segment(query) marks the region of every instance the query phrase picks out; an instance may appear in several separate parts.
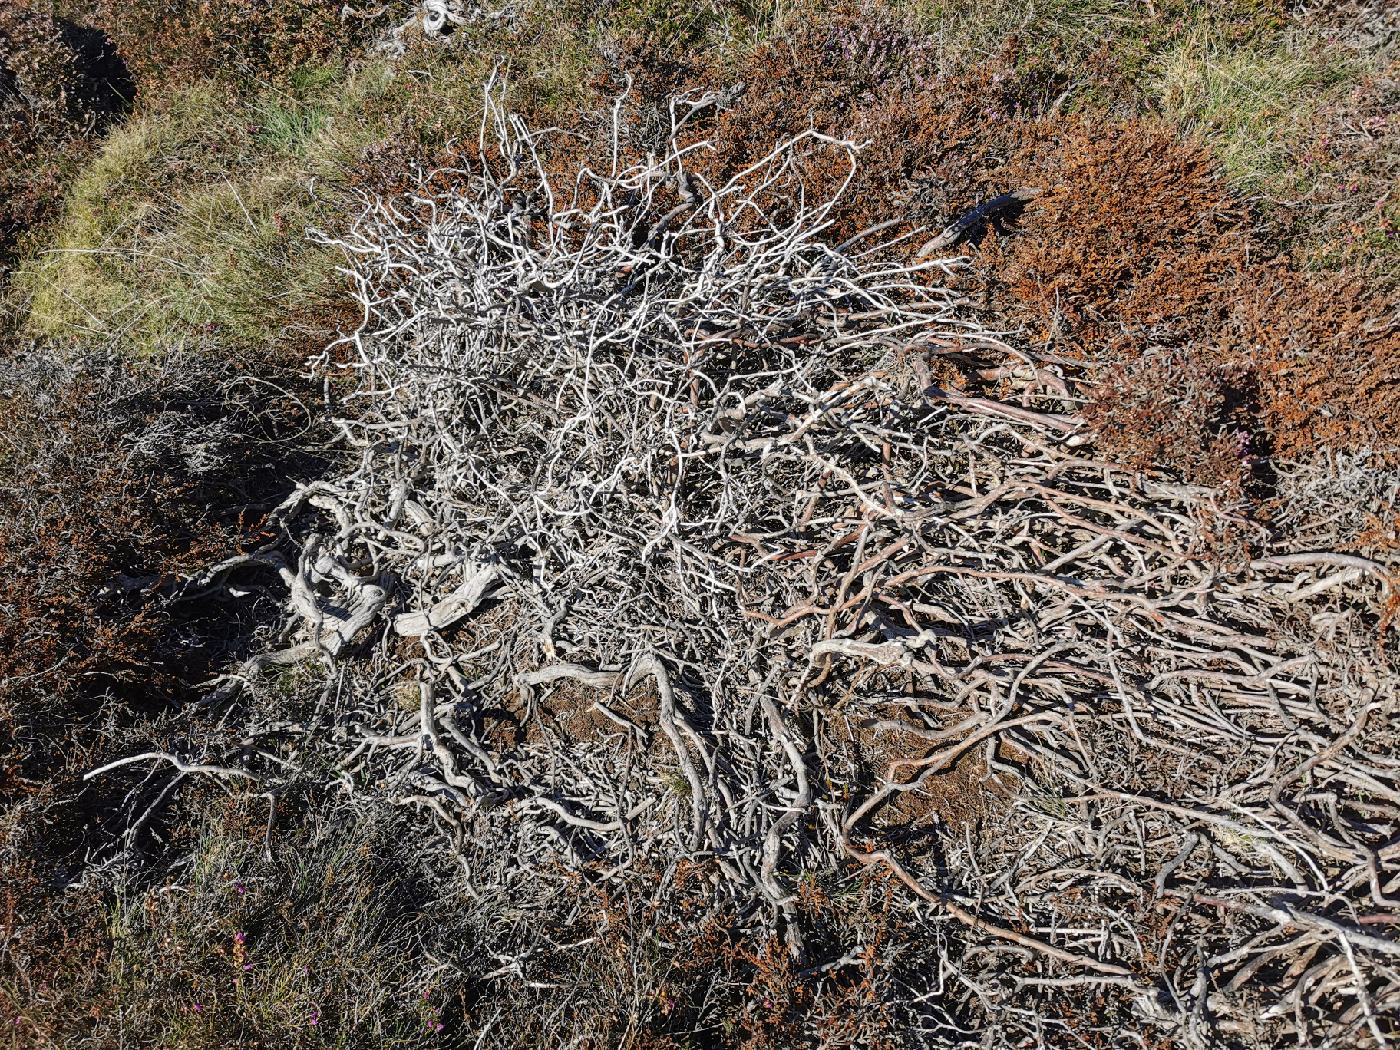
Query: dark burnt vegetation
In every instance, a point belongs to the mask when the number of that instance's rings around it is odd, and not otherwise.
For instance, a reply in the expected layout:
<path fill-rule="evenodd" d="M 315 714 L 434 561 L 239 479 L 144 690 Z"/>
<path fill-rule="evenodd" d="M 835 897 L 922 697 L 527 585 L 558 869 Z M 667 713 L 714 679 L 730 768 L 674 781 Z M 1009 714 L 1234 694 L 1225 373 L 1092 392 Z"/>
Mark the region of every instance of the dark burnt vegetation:
<path fill-rule="evenodd" d="M 0 292 L 14 262 L 17 245 L 23 235 L 42 224 L 62 194 L 62 183 L 71 168 L 68 160 L 83 153 L 88 144 L 130 108 L 136 91 L 130 72 L 113 42 L 97 29 L 14 3 L 0 9 Z"/>
<path fill-rule="evenodd" d="M 313 426 L 302 406 L 227 365 L 189 356 L 147 366 L 114 356 L 74 355 L 34 349 L 12 353 L 2 364 L 7 427 L 0 444 L 5 465 L 3 545 L 14 574 L 7 581 L 4 654 L 6 683 L 42 681 L 47 691 L 95 677 L 98 691 L 129 681 L 137 671 L 157 673 L 141 688 L 208 671 L 189 659 L 199 652 L 154 654 L 151 643 L 172 621 L 153 598 L 172 595 L 181 576 L 193 573 L 217 553 L 255 539 L 259 523 L 290 483 L 285 472 L 312 474 L 321 460 L 288 438 L 303 439 Z"/>
<path fill-rule="evenodd" d="M 7 814 L 0 868 L 5 886 L 5 977 L 0 996 L 18 1011 L 54 993 L 44 982 L 64 980 L 78 954 L 94 950 L 107 958 L 105 896 L 94 887 L 64 888 L 125 842 L 156 858 L 175 814 L 135 780 L 84 784 L 82 775 L 114 752 L 144 745 L 189 750 L 204 721 L 176 725 L 169 720 L 180 703 L 199 697 L 198 685 L 246 650 L 256 629 L 276 612 L 272 605 L 210 594 L 185 600 L 186 580 L 214 559 L 257 540 L 261 520 L 287 489 L 287 468 L 308 477 L 321 468 L 307 415 L 267 380 L 253 381 L 239 368 L 191 355 L 152 365 L 106 355 L 29 347 L 0 360 L 0 399 L 7 424 L 0 438 L 0 557 L 6 569 L 0 588 L 0 731 L 7 743 L 0 775 L 0 802 Z"/>

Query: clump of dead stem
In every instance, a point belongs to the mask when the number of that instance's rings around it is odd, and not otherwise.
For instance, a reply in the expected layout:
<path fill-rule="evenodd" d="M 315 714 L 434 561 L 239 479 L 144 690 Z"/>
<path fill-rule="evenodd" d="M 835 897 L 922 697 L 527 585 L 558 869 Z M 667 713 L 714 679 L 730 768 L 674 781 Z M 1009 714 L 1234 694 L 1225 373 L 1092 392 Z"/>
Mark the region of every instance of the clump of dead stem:
<path fill-rule="evenodd" d="M 422 810 L 488 915 L 493 958 L 472 977 L 512 996 L 527 993 L 545 961 L 582 947 L 549 922 L 551 900 L 585 885 L 699 938 L 718 919 L 742 933 L 747 970 L 725 970 L 680 1015 L 702 1032 L 716 1003 L 740 999 L 759 1030 L 823 1045 L 812 1026 L 785 1027 L 792 1006 L 734 987 L 742 973 L 812 975 L 907 1032 L 954 1046 L 966 1031 L 1052 1044 L 1128 1030 L 1143 1040 L 1385 1040 L 1400 992 L 1390 967 L 1395 848 L 1393 577 L 1382 563 L 1334 550 L 1284 546 L 1242 515 L 1229 490 L 1189 486 L 1096 458 L 1069 391 L 1073 361 L 1018 352 L 974 323 L 936 276 L 957 277 L 957 260 L 909 261 L 917 241 L 861 231 L 834 247 L 825 238 L 842 196 L 809 188 L 807 172 L 860 164 L 854 145 L 810 131 L 778 144 L 723 181 L 692 168 L 689 123 L 721 100 L 712 94 L 674 99 L 665 151 L 630 161 L 620 145 L 559 181 L 541 159 L 548 144 L 487 90 L 478 142 L 463 168 L 407 197 L 369 200 L 343 248 L 365 320 L 322 365 L 349 375 L 346 470 L 300 488 L 275 515 L 276 539 L 219 564 L 198 586 L 268 574 L 287 588 L 282 642 L 223 679 L 212 701 L 233 701 L 275 666 L 320 666 L 326 684 L 312 719 L 245 727 L 255 752 L 152 753 L 127 759 L 228 780 L 276 779 L 312 761 L 352 798 L 388 798 Z M 894 939 L 824 921 L 810 886 L 864 873 L 890 880 Z M 973 757 L 1000 798 L 978 836 L 951 831 L 937 785 Z M 549 1034 L 597 1038 L 618 1021 L 595 1000 L 566 992 Z M 677 1007 L 649 978 L 628 1025 L 655 1025 Z M 709 886 L 698 912 L 683 904 L 697 872 Z M 962 389 L 935 381 L 936 364 L 968 377 Z M 994 376 L 998 397 L 971 391 Z"/>

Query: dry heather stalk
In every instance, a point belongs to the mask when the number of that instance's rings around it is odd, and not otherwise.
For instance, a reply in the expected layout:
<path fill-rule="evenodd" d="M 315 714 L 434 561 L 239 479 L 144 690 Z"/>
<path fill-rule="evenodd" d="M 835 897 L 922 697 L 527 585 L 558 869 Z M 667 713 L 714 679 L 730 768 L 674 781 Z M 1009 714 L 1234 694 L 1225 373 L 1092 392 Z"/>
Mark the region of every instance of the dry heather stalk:
<path fill-rule="evenodd" d="M 904 883 L 907 934 L 927 952 L 926 981 L 900 1001 L 912 1038 L 948 1045 L 1035 1045 L 1074 1041 L 1099 1023 L 1055 1008 L 1068 988 L 1097 987 L 1129 1042 L 1387 1044 L 1399 1009 L 1400 826 L 1393 642 L 1377 636 L 1395 584 L 1390 568 L 1355 556 L 1281 549 L 1204 489 L 1177 485 L 1094 459 L 1084 433 L 987 332 L 926 278 L 952 262 L 901 263 L 896 245 L 821 240 L 833 201 L 805 199 L 799 171 L 819 153 L 856 166 L 855 147 L 811 132 L 782 143 L 724 186 L 687 174 L 689 149 L 624 164 L 616 116 L 612 164 L 559 185 L 544 172 L 541 143 L 488 86 L 476 165 L 455 174 L 457 190 L 368 202 L 343 240 L 364 321 L 320 366 L 348 370 L 355 388 L 340 424 L 354 459 L 341 475 L 303 488 L 281 511 L 286 536 L 272 549 L 221 566 L 205 585 L 253 562 L 279 569 L 290 588 L 288 654 L 265 654 L 259 666 L 315 651 L 330 676 L 320 722 L 252 730 L 294 765 L 328 754 L 347 792 L 383 791 L 431 812 L 482 898 L 527 916 L 569 868 L 603 884 L 663 870 L 658 902 L 682 858 L 711 870 L 715 905 L 742 915 L 756 933 L 782 935 L 804 966 L 828 966 L 795 907 L 800 873 L 878 868 Z M 976 840 L 916 801 L 973 758 L 1002 802 Z M 932 385 L 932 357 L 1031 380 L 1000 401 Z M 1232 527 L 1256 554 L 1227 565 L 1207 554 L 1206 532 Z M 549 931 L 517 928 L 517 955 L 490 977 L 510 981 Z M 705 99 L 673 103 L 671 142 Z M 507 740 L 499 712 L 513 712 L 522 732 Z"/>

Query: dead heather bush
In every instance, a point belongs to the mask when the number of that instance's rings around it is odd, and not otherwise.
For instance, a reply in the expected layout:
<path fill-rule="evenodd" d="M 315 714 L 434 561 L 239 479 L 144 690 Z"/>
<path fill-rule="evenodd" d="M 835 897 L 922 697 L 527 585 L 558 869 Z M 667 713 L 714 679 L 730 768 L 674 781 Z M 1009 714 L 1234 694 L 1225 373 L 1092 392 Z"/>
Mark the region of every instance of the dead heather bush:
<path fill-rule="evenodd" d="M 903 1015 L 891 1007 L 899 980 L 918 982 L 927 957 L 920 944 L 905 941 L 887 884 L 877 879 L 830 885 L 833 896 L 826 899 L 812 882 L 807 900 L 831 944 L 864 942 L 865 948 L 841 967 L 802 968 L 779 939 L 754 939 L 743 916 L 715 906 L 707 866 L 681 863 L 676 869 L 650 872 L 663 888 L 650 890 L 642 883 L 606 888 L 576 874 L 567 875 L 551 899 L 536 901 L 508 925 L 498 917 L 506 901 L 475 901 L 458 909 L 469 917 L 479 958 L 457 957 L 470 1008 L 463 1018 L 463 1034 L 485 1047 L 516 1050 L 545 1044 L 678 1050 L 697 1044 L 761 1050 L 851 1046 L 885 1048 L 904 1045 Z"/>
<path fill-rule="evenodd" d="M 1083 1045 L 1132 1031 L 1144 1042 L 1385 1043 L 1400 993 L 1390 966 L 1395 823 L 1393 572 L 1388 563 L 1341 551 L 1281 546 L 1223 489 L 1181 484 L 1100 458 L 1038 355 L 1013 348 L 963 315 L 963 297 L 928 279 L 968 264 L 934 257 L 912 268 L 900 242 L 824 240 L 841 196 L 799 192 L 818 152 L 856 179 L 858 150 L 810 131 L 777 145 L 723 183 L 695 176 L 706 156 L 685 125 L 717 100 L 676 98 L 667 152 L 632 160 L 623 149 L 558 181 L 542 158 L 546 142 L 489 90 L 470 164 L 406 197 L 369 199 L 343 247 L 366 321 L 321 363 L 355 381 L 342 422 L 351 459 L 280 507 L 269 543 L 217 564 L 199 586 L 264 580 L 287 593 L 276 643 L 221 679 L 208 702 L 242 704 L 242 730 L 171 751 L 134 754 L 102 771 L 164 783 L 195 767 L 222 781 L 312 779 L 358 800 L 389 799 L 422 813 L 421 849 L 460 866 L 487 923 L 479 935 L 498 1003 L 538 1000 L 553 1041 L 638 1033 L 665 1011 L 651 980 L 557 979 L 570 952 L 602 967 L 602 942 L 554 909 L 582 880 L 634 916 L 656 915 L 689 931 L 682 948 L 733 922 L 737 968 L 719 968 L 669 1034 L 740 1045 L 761 1033 L 819 1038 L 789 1018 L 828 1010 L 796 977 L 825 981 L 834 1019 L 863 1002 L 858 1040 L 891 1025 L 908 1041 Z M 315 716 L 291 722 L 268 711 L 269 675 L 295 663 L 318 670 L 323 684 Z M 816 902 L 873 880 L 892 888 L 888 938 Z M 944 777 L 981 770 L 997 800 L 952 826 Z M 1209 548 L 1223 521 L 1238 537 L 1229 560 Z M 626 936 L 630 973 L 641 975 L 645 937 Z M 934 381 L 935 364 L 968 373 L 964 388 Z M 1198 400 L 1213 412 L 1223 396 L 1198 375 Z M 1001 377 L 997 398 L 968 389 L 986 373 Z M 685 910 L 698 871 L 704 906 Z"/>
<path fill-rule="evenodd" d="M 110 772 L 137 817 L 189 777 L 174 764 L 203 756 L 283 790 L 288 769 L 341 790 L 320 833 L 278 823 L 283 863 L 263 863 L 259 802 L 188 850 L 198 894 L 132 883 L 108 937 L 80 942 L 116 976 L 103 1016 L 76 1028 L 57 976 L 43 999 L 47 1030 L 99 1045 L 136 1015 L 156 1046 L 261 1040 L 466 1039 L 485 1045 L 854 1045 L 999 1037 L 1107 1043 L 1127 1031 L 1166 1043 L 1388 1039 L 1396 993 L 1384 974 L 1393 874 L 1393 741 L 1384 734 L 1394 522 L 1352 501 L 1395 496 L 1378 459 L 1338 459 L 1279 480 L 1281 547 L 1235 512 L 1252 461 L 1277 446 L 1295 455 L 1387 431 L 1391 331 L 1359 292 L 1330 297 L 1283 267 L 1235 307 L 1228 273 L 1258 245 L 1204 152 L 1156 126 L 1061 118 L 1062 72 L 1017 50 L 943 77 L 906 21 L 846 14 L 760 47 L 733 102 L 713 100 L 681 131 L 694 183 L 648 168 L 647 149 L 670 158 L 670 107 L 621 130 L 614 167 L 592 117 L 560 147 L 515 122 L 459 149 L 464 97 L 441 59 L 326 107 L 275 100 L 233 137 L 261 157 L 365 158 L 353 180 L 385 197 L 345 239 L 372 322 L 337 352 L 398 445 L 346 413 L 363 469 L 303 490 L 269 534 L 209 578 L 243 592 L 293 590 L 284 628 L 214 696 L 240 699 L 249 735 L 153 733 L 161 757 Z M 960 321 L 932 337 L 900 311 L 932 292 L 880 238 L 942 222 L 1011 183 L 1046 187 L 1012 240 L 985 239 L 978 260 L 1034 335 L 1030 360 Z M 750 281 L 751 294 L 648 313 L 713 228 L 691 195 L 726 188 L 781 132 L 811 125 L 870 141 L 853 172 L 845 149 L 810 137 L 773 160 L 773 183 L 696 281 Z M 514 94 L 530 117 L 567 114 L 593 61 L 573 30 L 527 22 L 517 38 L 568 60 Z M 1212 492 L 1094 460 L 1045 374 L 1079 383 L 1076 358 L 1107 365 L 1090 416 L 1113 455 L 1218 487 Z M 28 915 L 37 973 L 59 974 L 64 926 L 40 923 L 55 876 L 25 839 L 8 913 Z M 120 623 L 118 676 L 142 684 L 145 646 L 172 640 L 160 617 Z M 275 258 L 306 214 L 256 200 L 247 222 Z M 655 85 L 716 77 L 645 39 L 635 47 Z M 382 867 L 357 851 L 426 853 L 427 886 L 397 897 L 398 860 Z M 87 652 L 51 624 L 93 622 L 80 602 L 35 629 L 33 651 Z M 245 72 L 276 48 L 204 41 L 190 53 Z M 153 536 L 146 564 L 187 566 L 229 533 L 215 529 L 171 553 Z M 1243 535 L 1237 564 L 1197 557 L 1219 521 Z M 248 202 L 224 192 L 207 211 L 180 202 L 179 236 Z M 181 70 L 170 25 L 144 65 L 152 84 Z M 510 316 L 520 345 L 488 346 L 472 318 Z M 76 513 L 52 526 L 57 545 L 104 542 Z M 315 702 L 288 717 L 283 677 L 310 674 Z M 420 180 L 397 169 L 450 156 L 464 169 Z M 362 113 L 371 137 L 395 127 L 390 146 L 334 136 Z M 325 26 L 315 7 L 277 47 L 295 49 Z M 71 902 L 89 938 L 104 905 L 95 893 Z M 792 247 L 778 218 L 832 225 Z M 162 503 L 165 520 L 202 522 L 191 499 Z M 966 290 L 975 275 L 952 262 L 928 271 Z M 1285 332 L 1269 321 L 1298 302 L 1307 323 Z M 229 294 L 256 314 L 269 301 L 238 285 Z M 411 807 L 412 823 L 389 821 L 378 798 Z M 206 133 L 172 152 L 197 167 Z M 809 278 L 830 263 L 845 293 Z M 948 797 L 971 789 L 993 801 L 965 807 Z M 877 238 L 829 247 L 893 218 Z M 582 243 L 616 266 L 578 264 Z M 376 285 L 375 259 L 404 276 Z M 1349 340 L 1366 350 L 1333 371 Z M 71 753 L 99 765 L 92 738 Z M 148 494 L 122 481 L 120 505 Z M 870 306 L 893 327 L 870 334 Z M 716 501 L 714 460 L 730 471 Z"/>

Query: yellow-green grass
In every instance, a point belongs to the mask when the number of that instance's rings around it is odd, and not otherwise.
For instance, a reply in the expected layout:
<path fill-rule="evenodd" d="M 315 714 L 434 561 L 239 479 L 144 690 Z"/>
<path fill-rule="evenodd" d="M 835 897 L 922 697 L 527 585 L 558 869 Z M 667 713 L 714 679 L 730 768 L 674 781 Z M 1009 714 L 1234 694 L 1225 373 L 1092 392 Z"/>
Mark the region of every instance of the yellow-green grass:
<path fill-rule="evenodd" d="M 306 236 L 313 227 L 334 232 L 353 213 L 352 182 L 367 148 L 388 144 L 407 156 L 428 156 L 475 137 L 481 92 L 491 67 L 490 53 L 460 46 L 450 50 L 424 51 L 398 63 L 375 59 L 353 70 L 310 70 L 287 89 L 241 98 L 204 83 L 182 88 L 118 128 L 74 175 L 48 237 L 19 269 L 16 282 L 28 309 L 27 333 L 37 337 L 113 340 L 131 352 L 149 355 L 182 346 L 215 347 L 221 352 L 258 352 L 275 345 L 289 327 L 314 314 L 332 292 L 337 255 Z M 586 53 L 560 46 L 519 69 L 518 93 L 529 96 L 536 108 L 584 103 Z"/>
<path fill-rule="evenodd" d="M 1363 58 L 1327 44 L 1319 33 L 1295 27 L 1266 40 L 1235 46 L 1215 27 L 1199 24 L 1155 61 L 1150 81 L 1164 114 L 1190 132 L 1198 133 L 1213 145 L 1231 179 L 1247 192 L 1289 195 L 1305 190 L 1302 171 L 1287 162 L 1316 114 L 1334 102 L 1367 71 Z"/>
<path fill-rule="evenodd" d="M 18 275 L 19 288 L 28 293 L 30 334 L 119 340 L 139 353 L 192 344 L 214 337 L 236 349 L 255 348 L 272 341 L 291 306 L 316 295 L 331 267 L 324 251 L 304 241 L 300 233 L 320 210 L 320 201 L 308 191 L 311 175 L 325 167 L 336 133 L 330 111 L 266 99 L 238 105 L 201 84 L 182 91 L 159 110 L 137 117 L 113 133 L 71 183 L 49 244 Z M 292 114 L 295 121 L 261 122 L 270 113 Z"/>

